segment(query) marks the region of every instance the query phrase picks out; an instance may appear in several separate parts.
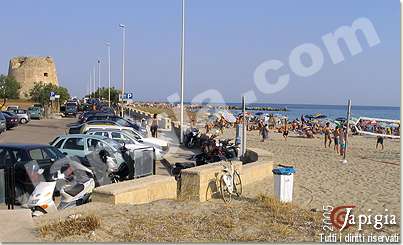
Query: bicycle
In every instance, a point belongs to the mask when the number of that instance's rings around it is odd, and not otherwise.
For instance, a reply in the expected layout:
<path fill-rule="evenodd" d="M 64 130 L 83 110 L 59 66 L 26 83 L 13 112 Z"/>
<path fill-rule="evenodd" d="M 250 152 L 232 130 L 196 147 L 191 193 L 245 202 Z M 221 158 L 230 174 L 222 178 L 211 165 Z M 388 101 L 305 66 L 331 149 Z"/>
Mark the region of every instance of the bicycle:
<path fill-rule="evenodd" d="M 225 163 L 229 163 L 229 167 L 227 164 L 223 164 L 224 170 L 223 168 L 222 173 L 220 179 L 220 192 L 223 199 L 225 203 L 230 203 L 231 201 L 232 195 L 241 196 L 242 192 L 242 184 L 239 172 L 235 169 L 231 161 L 226 159 Z"/>

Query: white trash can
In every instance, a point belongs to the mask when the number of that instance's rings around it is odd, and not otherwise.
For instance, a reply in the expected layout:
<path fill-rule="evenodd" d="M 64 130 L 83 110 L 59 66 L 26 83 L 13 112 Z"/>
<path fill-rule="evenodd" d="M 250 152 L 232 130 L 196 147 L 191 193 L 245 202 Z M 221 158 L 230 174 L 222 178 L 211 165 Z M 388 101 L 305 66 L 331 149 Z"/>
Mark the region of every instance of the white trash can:
<path fill-rule="evenodd" d="M 279 167 L 272 170 L 274 177 L 274 190 L 276 198 L 280 200 L 280 202 L 292 202 L 293 188 L 293 175 L 295 171 L 294 167 L 290 166 L 279 166 Z"/>

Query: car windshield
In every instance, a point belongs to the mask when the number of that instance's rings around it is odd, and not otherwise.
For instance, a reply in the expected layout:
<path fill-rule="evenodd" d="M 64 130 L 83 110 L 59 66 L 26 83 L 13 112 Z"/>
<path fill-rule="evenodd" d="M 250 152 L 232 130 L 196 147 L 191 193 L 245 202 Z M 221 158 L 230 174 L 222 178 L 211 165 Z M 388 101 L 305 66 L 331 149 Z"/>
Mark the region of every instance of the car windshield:
<path fill-rule="evenodd" d="M 112 139 L 108 138 L 103 140 L 108 143 L 112 148 L 114 148 L 115 151 L 118 151 L 121 146 L 119 143 Z"/>
<path fill-rule="evenodd" d="M 0 112 L 0 120 L 5 120 L 5 118 L 3 114 L 3 113 Z"/>
<path fill-rule="evenodd" d="M 132 130 L 124 129 L 123 131 L 136 139 L 137 140 L 141 140 L 142 138 L 143 137 L 139 134 L 138 134 Z"/>
<path fill-rule="evenodd" d="M 69 107 L 74 107 L 77 105 L 74 103 L 67 103 L 66 106 Z"/>

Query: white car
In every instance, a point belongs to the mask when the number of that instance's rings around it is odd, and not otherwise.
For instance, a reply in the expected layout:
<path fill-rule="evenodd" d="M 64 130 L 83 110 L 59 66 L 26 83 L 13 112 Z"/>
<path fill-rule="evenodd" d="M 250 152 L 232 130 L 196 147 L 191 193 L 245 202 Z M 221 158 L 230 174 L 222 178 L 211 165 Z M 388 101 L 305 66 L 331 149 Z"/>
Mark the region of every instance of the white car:
<path fill-rule="evenodd" d="M 149 148 L 151 145 L 148 143 L 140 143 L 134 136 L 129 133 L 122 130 L 114 129 L 92 129 L 88 131 L 87 130 L 86 134 L 91 135 L 103 136 L 112 139 L 121 144 L 124 144 L 127 149 L 133 150 L 145 148 Z M 153 146 L 155 150 L 155 159 L 158 160 L 162 160 L 163 158 L 164 152 L 160 149 Z"/>
<path fill-rule="evenodd" d="M 89 131 L 100 130 L 117 130 L 125 132 L 128 134 L 138 142 L 149 146 L 153 146 L 155 149 L 160 151 L 161 153 L 161 157 L 167 153 L 169 149 L 169 145 L 168 142 L 157 138 L 149 137 L 144 137 L 138 132 L 132 128 L 130 127 L 126 127 L 111 125 L 88 125 L 87 124 L 85 133 Z"/>

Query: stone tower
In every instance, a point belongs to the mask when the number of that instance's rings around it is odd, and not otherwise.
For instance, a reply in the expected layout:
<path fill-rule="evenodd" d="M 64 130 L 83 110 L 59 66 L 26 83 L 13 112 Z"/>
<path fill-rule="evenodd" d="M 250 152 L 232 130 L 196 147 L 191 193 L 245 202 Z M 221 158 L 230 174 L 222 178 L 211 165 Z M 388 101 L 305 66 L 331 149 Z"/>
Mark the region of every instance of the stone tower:
<path fill-rule="evenodd" d="M 8 75 L 13 77 L 19 82 L 21 86 L 20 93 L 20 98 L 29 98 L 28 94 L 30 90 L 34 85 L 35 82 L 51 83 L 57 85 L 58 85 L 58 82 L 55 63 L 52 58 L 48 56 L 49 57 L 15 57 L 10 60 L 9 67 Z"/>

